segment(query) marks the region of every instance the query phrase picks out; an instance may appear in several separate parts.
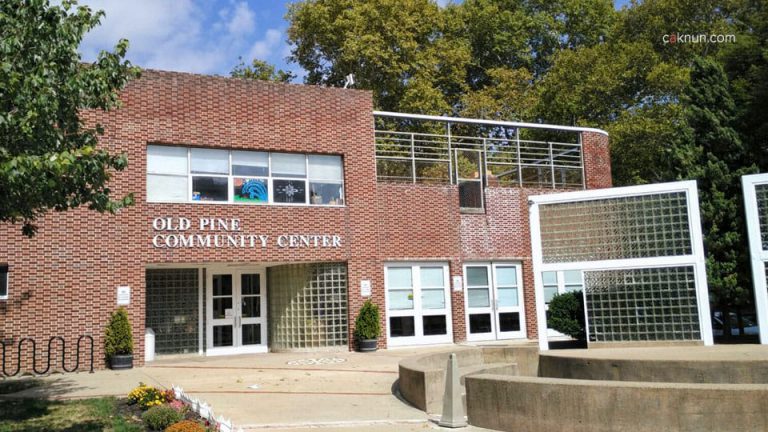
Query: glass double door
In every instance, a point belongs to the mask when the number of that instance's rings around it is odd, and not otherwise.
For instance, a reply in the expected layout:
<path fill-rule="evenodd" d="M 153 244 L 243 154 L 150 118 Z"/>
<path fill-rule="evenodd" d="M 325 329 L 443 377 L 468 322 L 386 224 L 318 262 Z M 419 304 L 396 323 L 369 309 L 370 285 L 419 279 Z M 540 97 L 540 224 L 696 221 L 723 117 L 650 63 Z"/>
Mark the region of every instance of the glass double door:
<path fill-rule="evenodd" d="M 207 324 L 206 343 L 208 355 L 216 355 L 267 352 L 266 299 L 266 284 L 264 271 L 219 271 L 209 269 L 207 278 L 206 319 Z"/>
<path fill-rule="evenodd" d="M 525 338 L 525 328 L 521 272 L 520 264 L 494 263 L 478 263 L 464 265 L 464 278 L 467 324 L 467 341 L 475 341 L 518 338 Z"/>

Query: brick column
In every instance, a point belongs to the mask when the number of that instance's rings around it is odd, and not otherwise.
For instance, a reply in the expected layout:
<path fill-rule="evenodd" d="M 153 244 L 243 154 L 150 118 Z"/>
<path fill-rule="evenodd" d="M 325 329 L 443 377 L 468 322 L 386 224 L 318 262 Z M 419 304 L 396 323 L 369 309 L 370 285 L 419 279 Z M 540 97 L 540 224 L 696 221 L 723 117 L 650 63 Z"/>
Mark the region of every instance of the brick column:
<path fill-rule="evenodd" d="M 585 181 L 586 189 L 612 188 L 610 151 L 609 148 L 609 138 L 607 134 L 595 132 L 582 132 L 582 145 L 584 165 Z"/>

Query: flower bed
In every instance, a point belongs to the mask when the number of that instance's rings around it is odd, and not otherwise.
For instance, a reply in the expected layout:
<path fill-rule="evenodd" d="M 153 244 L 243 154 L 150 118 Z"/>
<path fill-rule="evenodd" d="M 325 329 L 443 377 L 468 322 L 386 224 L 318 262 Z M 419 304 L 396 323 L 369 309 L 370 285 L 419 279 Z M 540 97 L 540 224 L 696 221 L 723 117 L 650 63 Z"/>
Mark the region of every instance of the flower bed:
<path fill-rule="evenodd" d="M 205 432 L 209 431 L 226 432 L 235 432 L 230 420 L 215 416 L 210 406 L 185 394 L 182 389 L 175 387 L 167 391 L 141 383 L 128 394 L 128 403 L 137 407 L 142 411 L 141 418 L 148 430 L 172 432 Z"/>

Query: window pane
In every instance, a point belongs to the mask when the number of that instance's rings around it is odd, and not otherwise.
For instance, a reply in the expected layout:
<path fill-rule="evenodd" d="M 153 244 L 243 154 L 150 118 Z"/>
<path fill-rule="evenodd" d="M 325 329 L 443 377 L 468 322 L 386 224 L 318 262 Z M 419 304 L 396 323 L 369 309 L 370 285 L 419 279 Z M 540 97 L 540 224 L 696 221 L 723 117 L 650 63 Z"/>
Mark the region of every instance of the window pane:
<path fill-rule="evenodd" d="M 269 175 L 269 157 L 267 152 L 232 151 L 232 175 L 253 176 L 259 176 L 264 177 Z"/>
<path fill-rule="evenodd" d="M 499 313 L 499 330 L 503 332 L 510 331 L 520 331 L 520 315 L 516 311 L 511 313 Z"/>
<path fill-rule="evenodd" d="M 487 267 L 467 267 L 467 286 L 488 286 L 488 282 Z"/>
<path fill-rule="evenodd" d="M 242 340 L 243 345 L 257 345 L 261 344 L 261 324 L 242 324 Z"/>
<path fill-rule="evenodd" d="M 445 309 L 445 296 L 444 291 L 441 287 L 441 289 L 422 289 L 422 308 L 427 309 Z"/>
<path fill-rule="evenodd" d="M 149 174 L 147 177 L 147 201 L 182 202 L 188 201 L 188 177 L 184 176 L 183 177 L 166 175 L 155 175 Z"/>
<path fill-rule="evenodd" d="M 414 336 L 415 334 L 414 317 L 390 317 L 390 335 L 393 337 L 403 337 Z"/>
<path fill-rule="evenodd" d="M 203 149 L 195 148 L 191 148 L 191 173 L 198 173 L 221 174 L 229 174 L 229 152 L 225 150 Z"/>
<path fill-rule="evenodd" d="M 226 325 L 222 326 L 213 326 L 213 347 L 224 347 L 233 345 L 233 330 L 231 325 Z"/>
<path fill-rule="evenodd" d="M 8 265 L 4 266 L 0 266 L 0 297 L 4 297 L 8 295 Z"/>
<path fill-rule="evenodd" d="M 235 178 L 233 181 L 233 196 L 235 202 L 256 203 L 268 203 L 268 184 L 266 179 Z"/>
<path fill-rule="evenodd" d="M 317 205 L 343 205 L 343 185 L 338 183 L 314 183 L 310 183 L 310 203 Z"/>
<path fill-rule="evenodd" d="M 517 288 L 498 288 L 498 294 L 499 306 L 505 307 L 510 306 L 518 306 L 518 292 Z"/>
<path fill-rule="evenodd" d="M 306 177 L 306 165 L 305 156 L 301 154 L 271 153 L 272 163 L 272 175 L 278 177 L 297 177 L 301 178 Z"/>
<path fill-rule="evenodd" d="M 342 160 L 340 156 L 316 155 L 308 155 L 309 171 L 309 177 L 314 180 L 329 180 L 342 181 L 343 177 Z"/>
<path fill-rule="evenodd" d="M 544 295 L 545 303 L 549 303 L 553 297 L 557 294 L 558 291 L 557 286 L 544 286 Z"/>
<path fill-rule="evenodd" d="M 241 277 L 241 295 L 260 295 L 260 274 L 242 274 Z"/>
<path fill-rule="evenodd" d="M 233 317 L 232 310 L 232 297 L 216 297 L 212 299 L 212 304 L 213 310 L 212 314 L 214 319 L 221 319 Z M 227 310 L 231 311 L 230 312 L 229 316 L 227 316 Z"/>
<path fill-rule="evenodd" d="M 468 289 L 468 303 L 469 307 L 489 307 L 490 305 L 488 289 L 484 288 L 477 289 Z"/>
<path fill-rule="evenodd" d="M 192 201 L 228 201 L 228 178 L 224 177 L 209 177 L 193 176 L 192 181 Z"/>
<path fill-rule="evenodd" d="M 469 318 L 470 333 L 474 334 L 479 333 L 489 333 L 492 331 L 491 324 L 491 314 L 471 314 Z"/>
<path fill-rule="evenodd" d="M 581 272 L 577 270 L 575 271 L 564 271 L 564 278 L 565 284 L 574 284 L 581 285 L 582 281 Z"/>
<path fill-rule="evenodd" d="M 548 271 L 546 272 L 542 272 L 542 273 L 543 284 L 554 285 L 558 284 L 557 283 L 557 276 L 556 272 L 552 271 Z"/>
<path fill-rule="evenodd" d="M 187 154 L 187 148 L 183 147 L 177 147 L 148 145 L 147 149 L 147 173 L 187 175 L 188 171 L 187 167 L 188 163 Z"/>
<path fill-rule="evenodd" d="M 242 296 L 242 311 L 241 316 L 244 318 L 257 318 L 261 316 L 261 301 L 260 296 Z"/>
<path fill-rule="evenodd" d="M 443 335 L 447 334 L 447 330 L 446 315 L 437 315 L 435 316 L 424 316 L 422 320 L 423 324 L 423 333 L 425 336 L 432 335 Z"/>
<path fill-rule="evenodd" d="M 388 289 L 405 288 L 412 288 L 412 269 L 408 267 L 391 268 L 387 268 L 388 284 Z"/>
<path fill-rule="evenodd" d="M 443 267 L 421 267 L 421 284 L 422 288 L 430 288 L 439 287 L 441 288 L 445 286 L 444 281 L 444 271 Z"/>
<path fill-rule="evenodd" d="M 496 273 L 497 281 L 499 286 L 517 286 L 517 277 L 516 267 L 496 267 Z"/>
<path fill-rule="evenodd" d="M 213 296 L 232 296 L 232 276 L 227 274 L 222 275 L 213 275 Z"/>
<path fill-rule="evenodd" d="M 273 180 L 273 186 L 274 202 L 279 203 L 291 203 L 306 204 L 306 182 L 299 180 Z"/>
<path fill-rule="evenodd" d="M 410 290 L 399 290 L 395 291 L 389 291 L 389 310 L 409 310 L 413 309 L 413 292 Z"/>

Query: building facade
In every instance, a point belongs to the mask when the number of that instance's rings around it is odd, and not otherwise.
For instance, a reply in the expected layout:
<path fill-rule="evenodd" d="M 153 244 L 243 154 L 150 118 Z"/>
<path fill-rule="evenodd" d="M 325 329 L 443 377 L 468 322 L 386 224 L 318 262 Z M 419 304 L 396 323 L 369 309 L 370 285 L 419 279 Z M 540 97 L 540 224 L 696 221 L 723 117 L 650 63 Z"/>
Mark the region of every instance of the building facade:
<path fill-rule="evenodd" d="M 24 238 L 18 225 L 3 224 L 0 267 L 6 283 L 0 297 L 0 337 L 9 347 L 30 336 L 41 351 L 51 336 L 62 336 L 71 347 L 81 334 L 94 336 L 96 367 L 102 367 L 104 326 L 118 305 L 125 305 L 133 325 L 136 363 L 144 361 L 146 329 L 155 332 L 155 354 L 199 353 L 208 355 L 287 350 L 354 349 L 354 320 L 362 303 L 369 298 L 380 307 L 383 332 L 380 347 L 501 339 L 537 339 L 527 197 L 558 191 L 611 187 L 608 135 L 599 130 L 418 116 L 374 112 L 369 91 L 291 85 L 148 70 L 122 92 L 122 108 L 109 112 L 85 112 L 85 121 L 105 127 L 101 146 L 128 154 L 129 168 L 114 175 L 111 186 L 115 195 L 134 193 L 136 204 L 110 216 L 82 209 L 42 216 L 36 237 Z M 562 291 L 580 283 L 578 274 L 545 274 L 551 292 Z M 26 358 L 32 346 L 24 345 L 21 356 Z"/>

